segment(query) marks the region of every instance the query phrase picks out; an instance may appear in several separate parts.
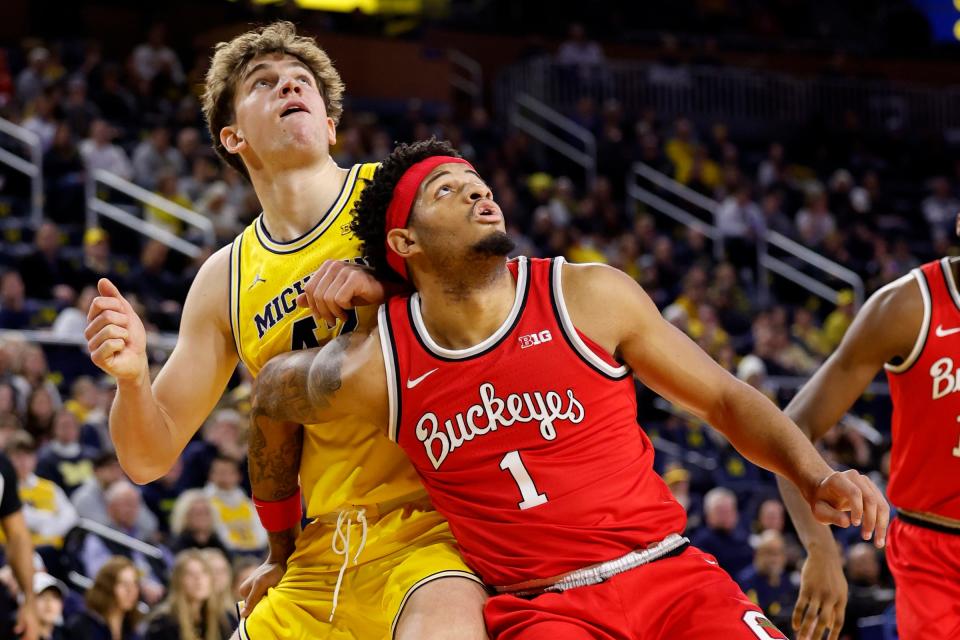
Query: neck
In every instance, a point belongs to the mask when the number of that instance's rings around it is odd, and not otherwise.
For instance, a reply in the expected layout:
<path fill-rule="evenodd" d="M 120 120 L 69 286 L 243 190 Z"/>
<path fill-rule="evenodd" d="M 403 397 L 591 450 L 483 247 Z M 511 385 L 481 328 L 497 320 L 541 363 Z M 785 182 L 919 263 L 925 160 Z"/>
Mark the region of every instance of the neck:
<path fill-rule="evenodd" d="M 119 608 L 114 608 L 109 611 L 105 617 L 106 621 L 114 636 L 118 638 L 121 636 L 124 614 Z"/>
<path fill-rule="evenodd" d="M 200 620 L 203 605 L 202 601 L 191 600 L 187 603 L 190 609 L 190 613 L 192 620 L 196 621 Z"/>
<path fill-rule="evenodd" d="M 254 189 L 263 208 L 263 222 L 274 240 L 283 242 L 295 239 L 310 230 L 337 199 L 348 171 L 337 166 L 328 155 L 323 160 L 304 166 L 274 170 L 262 168 L 250 174 Z"/>
<path fill-rule="evenodd" d="M 420 297 L 423 320 L 430 335 L 438 344 L 448 349 L 466 349 L 479 343 L 494 333 L 506 319 L 515 301 L 517 283 L 502 258 L 496 258 L 496 265 L 492 269 L 478 270 L 454 277 L 447 275 L 419 274 L 416 282 Z"/>

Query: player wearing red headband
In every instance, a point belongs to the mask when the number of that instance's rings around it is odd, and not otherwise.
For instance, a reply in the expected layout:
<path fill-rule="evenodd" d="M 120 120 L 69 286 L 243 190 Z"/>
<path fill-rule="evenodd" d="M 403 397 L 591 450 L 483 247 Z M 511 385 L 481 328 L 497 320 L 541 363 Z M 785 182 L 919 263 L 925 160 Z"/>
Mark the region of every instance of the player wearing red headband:
<path fill-rule="evenodd" d="M 638 284 L 619 271 L 601 265 L 568 265 L 562 260 L 505 259 L 513 247 L 500 210 L 482 178 L 446 144 L 430 141 L 399 147 L 381 166 L 358 202 L 352 227 L 380 277 L 406 278 L 418 292 L 393 299 L 379 308 L 377 332 L 339 337 L 322 349 L 279 355 L 264 366 L 253 393 L 252 420 L 264 434 L 281 433 L 293 422 L 319 423 L 354 414 L 382 425 L 415 464 L 436 508 L 448 518 L 465 559 L 496 592 L 484 609 L 489 631 L 494 638 L 578 639 L 583 638 L 784 638 L 709 555 L 689 546 L 684 537 L 685 512 L 652 469 L 653 447 L 637 424 L 633 373 L 654 390 L 719 428 L 746 457 L 794 481 L 820 520 L 845 526 L 863 521 L 864 535 L 885 536 L 888 514 L 882 496 L 868 479 L 853 471 L 833 472 L 800 431 L 762 395 L 726 372 L 662 317 Z"/>

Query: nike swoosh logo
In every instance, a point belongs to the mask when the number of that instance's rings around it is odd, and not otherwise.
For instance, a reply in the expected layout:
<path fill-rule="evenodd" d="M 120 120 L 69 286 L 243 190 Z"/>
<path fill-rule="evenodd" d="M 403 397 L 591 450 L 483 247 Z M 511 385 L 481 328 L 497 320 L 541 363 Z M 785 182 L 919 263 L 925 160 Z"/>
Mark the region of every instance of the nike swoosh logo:
<path fill-rule="evenodd" d="M 437 368 L 429 371 L 419 377 L 415 379 L 408 379 L 406 385 L 407 389 L 411 389 L 415 387 L 421 383 L 425 379 L 433 373 L 439 369 Z"/>
<path fill-rule="evenodd" d="M 942 327 L 942 325 L 938 325 L 935 331 L 936 337 L 946 337 L 960 332 L 960 327 L 957 327 L 945 330 Z"/>

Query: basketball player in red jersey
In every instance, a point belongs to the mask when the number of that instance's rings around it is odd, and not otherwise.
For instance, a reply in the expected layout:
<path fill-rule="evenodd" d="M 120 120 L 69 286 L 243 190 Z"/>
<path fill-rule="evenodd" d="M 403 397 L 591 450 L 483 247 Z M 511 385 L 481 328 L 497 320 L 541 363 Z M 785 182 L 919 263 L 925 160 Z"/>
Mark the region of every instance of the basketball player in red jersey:
<path fill-rule="evenodd" d="M 882 368 L 886 370 L 893 406 L 889 498 L 899 512 L 891 525 L 887 560 L 896 583 L 896 612 L 900 639 L 960 638 L 960 368 L 960 259 L 943 258 L 918 268 L 876 292 L 858 314 L 838 348 L 789 405 L 785 412 L 815 441 L 841 419 Z M 779 479 L 783 496 L 810 557 L 803 571 L 801 593 L 794 613 L 794 626 L 801 630 L 801 637 L 821 638 L 824 627 L 836 638 L 842 623 L 847 587 L 830 530 L 812 519 L 796 488 Z M 960 236 L 960 215 L 956 230 Z"/>
<path fill-rule="evenodd" d="M 512 247 L 500 210 L 479 175 L 446 144 L 429 141 L 400 147 L 385 161 L 357 204 L 353 228 L 375 270 L 383 277 L 388 269 L 409 279 L 418 293 L 393 299 L 379 309 L 377 331 L 338 338 L 323 349 L 278 355 L 264 367 L 254 386 L 252 420 L 268 439 L 299 422 L 322 423 L 349 413 L 388 425 L 387 433 L 408 453 L 437 509 L 447 517 L 466 560 L 495 591 L 484 611 L 493 638 L 607 639 L 704 637 L 729 639 L 784 638 L 709 555 L 690 547 L 684 537 L 685 513 L 652 468 L 654 449 L 638 425 L 631 369 L 649 386 L 718 427 L 748 458 L 793 480 L 820 519 L 844 525 L 852 522 L 884 536 L 888 513 L 877 488 L 856 472 L 833 473 L 802 433 L 759 393 L 727 373 L 663 318 L 638 285 L 623 273 L 600 265 L 566 265 L 563 260 L 504 259 Z"/>

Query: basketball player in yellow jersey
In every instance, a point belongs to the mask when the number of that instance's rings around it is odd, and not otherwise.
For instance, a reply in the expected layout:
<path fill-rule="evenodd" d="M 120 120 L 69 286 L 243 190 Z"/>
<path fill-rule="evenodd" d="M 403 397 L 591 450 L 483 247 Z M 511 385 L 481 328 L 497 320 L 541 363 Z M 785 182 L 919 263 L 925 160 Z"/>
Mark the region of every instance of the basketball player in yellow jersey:
<path fill-rule="evenodd" d="M 208 74 L 204 108 L 217 152 L 226 162 L 250 178 L 264 211 L 230 246 L 220 249 L 201 268 L 186 299 L 177 346 L 151 386 L 142 323 L 113 284 L 103 279 L 90 310 L 87 332 L 92 361 L 117 379 L 118 392 L 110 417 L 111 434 L 124 469 L 137 483 L 149 482 L 166 472 L 219 399 L 239 359 L 254 373 L 277 353 L 321 344 L 352 327 L 359 318 L 352 314 L 331 329 L 295 303 L 309 277 L 324 261 L 360 260 L 359 244 L 348 232 L 351 208 L 373 171 L 372 164 L 340 169 L 328 155 L 341 109 L 343 85 L 328 57 L 311 38 L 297 36 L 291 23 L 279 22 L 218 45 Z M 297 536 L 299 525 L 270 533 L 270 555 L 249 584 L 251 602 L 235 638 L 485 639 L 482 614 L 485 591 L 460 558 L 446 523 L 426 502 L 418 478 L 402 452 L 379 433 L 378 426 L 358 424 L 341 430 L 304 427 L 300 477 L 311 523 Z M 270 482 L 280 475 L 253 432 L 251 439 L 251 474 L 255 497 L 264 502 L 281 501 L 297 490 Z M 361 301 L 378 302 L 383 292 L 372 285 L 354 295 Z M 336 287 L 329 268 L 313 282 Z"/>

